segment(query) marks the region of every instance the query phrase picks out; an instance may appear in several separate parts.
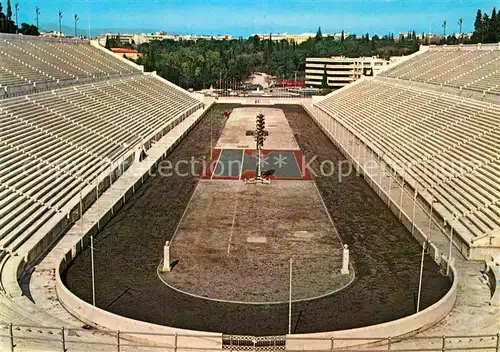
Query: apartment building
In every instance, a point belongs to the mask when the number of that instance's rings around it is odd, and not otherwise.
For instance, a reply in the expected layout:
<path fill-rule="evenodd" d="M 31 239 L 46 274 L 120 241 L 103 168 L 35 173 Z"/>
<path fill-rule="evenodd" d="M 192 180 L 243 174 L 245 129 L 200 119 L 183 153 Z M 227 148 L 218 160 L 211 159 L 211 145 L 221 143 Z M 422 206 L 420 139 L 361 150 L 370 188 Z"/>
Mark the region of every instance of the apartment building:
<path fill-rule="evenodd" d="M 375 57 L 368 57 L 350 58 L 339 56 L 338 57 L 322 58 L 306 58 L 305 81 L 305 85 L 312 87 L 321 87 L 324 74 L 326 70 L 328 86 L 333 89 L 338 89 L 343 87 L 365 75 L 375 75 L 392 62 Z"/>

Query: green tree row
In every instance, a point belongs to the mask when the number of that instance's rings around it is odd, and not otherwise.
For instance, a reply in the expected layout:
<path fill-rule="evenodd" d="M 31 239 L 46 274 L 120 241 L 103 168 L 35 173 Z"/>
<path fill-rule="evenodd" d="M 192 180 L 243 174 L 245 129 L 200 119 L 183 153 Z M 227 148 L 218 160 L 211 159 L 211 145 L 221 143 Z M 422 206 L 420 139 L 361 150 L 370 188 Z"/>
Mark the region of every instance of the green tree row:
<path fill-rule="evenodd" d="M 336 39 L 329 36 L 324 38 L 319 28 L 317 36 L 299 44 L 285 40 L 274 41 L 271 36 L 261 40 L 257 35 L 247 39 L 219 40 L 176 41 L 172 40 L 157 41 L 139 45 L 138 50 L 145 55 L 138 60 L 138 64 L 143 64 L 148 71 L 156 71 L 161 76 L 186 88 L 192 87 L 196 89 L 207 88 L 212 85 L 216 87 L 222 81 L 229 86 L 246 78 L 254 72 L 265 72 L 276 76 L 281 79 L 301 79 L 304 75 L 306 57 L 326 57 L 343 55 L 347 57 L 374 56 L 387 58 L 391 56 L 408 55 L 418 50 L 420 44 L 414 39 L 407 39 L 403 41 L 395 41 L 392 33 L 381 38 L 375 36 L 371 39 L 368 33 L 359 38 L 353 35 Z"/>
<path fill-rule="evenodd" d="M 26 35 L 39 35 L 38 27 L 23 22 L 19 28 L 12 18 L 12 10 L 11 1 L 7 0 L 7 4 L 6 13 L 3 12 L 3 6 L 0 1 L 0 33 L 18 33 Z"/>
<path fill-rule="evenodd" d="M 496 43 L 500 42 L 500 17 L 497 13 L 496 7 L 494 7 L 490 17 L 486 12 L 482 13 L 481 9 L 478 9 L 475 20 L 474 25 L 474 31 L 471 39 L 473 43 Z"/>
<path fill-rule="evenodd" d="M 458 37 L 454 34 L 446 36 L 446 21 L 443 21 L 442 27 L 443 27 L 445 38 L 440 39 L 440 44 L 466 44 L 489 43 L 496 43 L 500 42 L 500 18 L 495 7 L 493 7 L 490 17 L 486 12 L 483 13 L 480 8 L 477 11 L 476 18 L 474 24 L 474 30 L 471 37 L 465 36 L 462 32 L 463 19 L 459 18 L 458 23 L 460 30 Z M 424 40 L 424 44 L 428 44 L 428 42 Z"/>

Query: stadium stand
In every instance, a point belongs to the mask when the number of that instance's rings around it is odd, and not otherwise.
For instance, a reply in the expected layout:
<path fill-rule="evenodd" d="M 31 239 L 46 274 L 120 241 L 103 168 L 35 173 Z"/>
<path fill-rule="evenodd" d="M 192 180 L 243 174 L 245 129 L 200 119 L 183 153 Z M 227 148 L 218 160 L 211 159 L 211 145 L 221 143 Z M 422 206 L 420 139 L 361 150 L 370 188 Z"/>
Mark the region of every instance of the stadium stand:
<path fill-rule="evenodd" d="M 135 149 L 151 146 L 159 132 L 163 133 L 203 105 L 185 91 L 152 75 L 144 74 L 137 68 L 81 41 L 23 39 L 0 35 L 0 85 L 5 96 L 0 101 L 0 243 L 0 298 L 2 306 L 0 320 L 12 323 L 14 317 L 27 330 L 48 347 L 49 340 L 42 335 L 42 331 L 31 326 L 67 324 L 67 320 L 58 320 L 63 309 L 52 304 L 57 291 L 53 280 L 54 267 L 52 262 L 38 272 L 44 293 L 51 291 L 47 298 L 51 305 L 38 302 L 35 310 L 29 299 L 16 292 L 19 288 L 20 271 L 36 261 L 28 252 L 39 245 L 48 248 L 56 236 L 48 236 L 65 217 L 72 223 L 75 202 L 86 203 L 80 196 L 82 189 L 99 194 L 99 180 L 112 174 L 116 165 Z M 497 142 L 500 135 L 500 105 L 480 101 L 401 83 L 398 77 L 387 81 L 376 77 L 361 80 L 349 87 L 335 92 L 317 105 L 347 127 L 397 172 L 431 202 L 436 198 L 443 207 L 435 208 L 445 219 L 456 214 L 462 226 L 454 228 L 467 243 L 498 231 L 500 224 L 500 148 Z M 464 87 L 486 84 L 491 93 L 498 87 L 488 54 L 470 52 L 465 60 L 482 57 L 486 66 L 483 71 L 474 70 L 482 79 L 470 81 L 467 71 L 452 74 L 444 67 L 439 75 L 431 74 L 422 78 L 429 83 L 464 79 Z M 72 329 L 72 335 L 88 336 L 86 351 L 96 347 L 99 340 L 111 346 L 116 336 L 102 335 L 85 325 L 81 330 Z M 441 67 L 445 58 L 430 51 L 413 60 L 433 60 L 429 67 Z M 69 330 L 51 328 L 50 335 L 61 336 L 63 349 Z M 52 250 L 58 264 L 63 252 Z M 76 321 L 71 326 L 80 327 L 82 322 Z M 29 85 L 29 91 L 17 88 Z M 120 333 L 116 334 L 120 350 Z M 176 138 L 188 132 L 179 131 Z M 164 148 L 159 142 L 156 149 Z M 63 239 L 70 241 L 67 233 Z"/>
<path fill-rule="evenodd" d="M 202 103 L 183 90 L 152 75 L 142 74 L 141 70 L 84 42 L 44 40 L 33 38 L 20 40 L 15 36 L 1 35 L 0 40 L 0 84 L 6 93 L 14 86 L 50 81 L 57 82 L 65 80 L 70 83 L 62 88 L 58 85 L 31 94 L 17 94 L 0 100 L 0 215 L 0 262 L 6 253 L 13 254 L 32 235 L 56 214 L 62 215 L 68 212 L 64 207 L 86 187 L 92 185 L 98 175 L 108 170 L 127 153 L 140 147 L 147 147 L 156 134 L 171 128 L 193 111 L 201 107 Z M 90 83 L 84 78 L 91 78 Z"/>
<path fill-rule="evenodd" d="M 430 203 L 435 201 L 443 207 L 435 206 L 443 219 L 458 219 L 455 230 L 468 245 L 490 236 L 500 237 L 500 144 L 500 105 L 461 97 L 454 95 L 374 78 L 364 80 L 348 89 L 335 92 L 316 105 L 343 124 L 402 177 Z M 424 55 L 426 61 L 436 55 L 431 52 Z M 438 61 L 445 60 L 440 52 Z"/>
<path fill-rule="evenodd" d="M 407 80 L 460 88 L 494 94 L 500 94 L 500 48 L 498 44 L 485 44 L 479 45 L 439 46 L 432 46 L 426 51 L 381 74 L 384 76 Z"/>
<path fill-rule="evenodd" d="M 140 70 L 110 55 L 82 40 L 65 40 L 31 37 L 27 39 L 21 36 L 16 36 L 1 34 L 0 39 L 0 89 L 4 94 L 11 95 L 16 92 L 39 90 L 78 83 L 99 80 L 112 77 L 140 74 Z"/>

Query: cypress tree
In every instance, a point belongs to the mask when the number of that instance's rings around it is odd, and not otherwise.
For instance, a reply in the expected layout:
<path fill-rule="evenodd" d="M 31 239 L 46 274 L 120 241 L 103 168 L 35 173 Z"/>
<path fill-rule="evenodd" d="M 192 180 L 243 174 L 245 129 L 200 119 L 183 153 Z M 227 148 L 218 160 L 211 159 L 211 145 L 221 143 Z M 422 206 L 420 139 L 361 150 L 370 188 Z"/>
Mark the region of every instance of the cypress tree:
<path fill-rule="evenodd" d="M 495 42 L 500 42 L 500 12 L 499 14 L 496 10 L 496 8 L 494 8 L 495 16 L 495 22 L 493 23 L 493 27 L 495 35 Z"/>
<path fill-rule="evenodd" d="M 315 38 L 316 41 L 319 41 L 323 39 L 321 28 L 319 25 Z"/>
<path fill-rule="evenodd" d="M 12 16 L 12 11 L 11 4 L 10 0 L 7 0 L 7 11 L 6 15 L 9 20 L 11 20 Z"/>
<path fill-rule="evenodd" d="M 322 89 L 327 89 L 328 87 L 328 82 L 327 78 L 326 65 L 324 67 L 324 72 L 322 80 Z"/>
<path fill-rule="evenodd" d="M 490 29 L 491 29 L 489 16 L 488 15 L 487 13 L 483 13 L 482 25 L 481 40 L 482 43 L 488 42 L 490 38 Z"/>
<path fill-rule="evenodd" d="M 106 49 L 111 50 L 110 41 L 109 43 L 109 38 L 110 37 L 106 36 L 105 47 Z"/>
<path fill-rule="evenodd" d="M 482 40 L 483 30 L 483 21 L 482 23 L 483 18 L 482 13 L 480 9 L 478 9 L 476 17 L 474 24 L 474 32 L 472 36 L 472 41 L 476 43 L 480 42 Z"/>
<path fill-rule="evenodd" d="M 498 42 L 500 39 L 499 15 L 497 14 L 496 7 L 494 7 L 492 11 L 491 17 L 490 20 L 490 41 L 493 43 Z"/>

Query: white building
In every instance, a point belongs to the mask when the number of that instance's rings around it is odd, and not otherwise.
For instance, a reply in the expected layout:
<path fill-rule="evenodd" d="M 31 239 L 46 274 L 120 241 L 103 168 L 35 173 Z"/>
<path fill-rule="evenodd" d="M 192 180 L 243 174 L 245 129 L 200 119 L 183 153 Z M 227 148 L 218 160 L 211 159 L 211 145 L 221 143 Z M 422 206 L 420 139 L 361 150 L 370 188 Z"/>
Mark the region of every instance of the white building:
<path fill-rule="evenodd" d="M 207 35 L 199 35 L 195 34 L 183 35 L 171 34 L 163 32 L 158 32 L 154 33 L 133 34 L 123 33 L 106 33 L 99 36 L 98 41 L 101 46 L 104 46 L 106 41 L 106 37 L 119 37 L 120 42 L 124 43 L 135 44 L 140 45 L 138 44 L 148 43 L 156 40 L 161 41 L 165 39 L 176 40 L 193 40 L 204 39 L 208 40 L 212 39 L 217 40 L 231 40 L 232 36 L 227 34 L 225 35 L 217 35 L 213 36 Z"/>
<path fill-rule="evenodd" d="M 364 75 L 375 75 L 383 68 L 390 64 L 390 61 L 374 57 L 346 58 L 348 57 L 338 56 L 340 57 L 322 58 L 306 58 L 305 81 L 305 85 L 313 87 L 321 87 L 325 70 L 327 75 L 328 86 L 333 89 L 341 88 L 358 79 Z"/>
<path fill-rule="evenodd" d="M 267 34 L 252 34 L 252 36 L 258 36 L 260 40 L 263 40 L 271 38 L 271 40 L 276 41 L 286 40 L 290 42 L 293 41 L 297 44 L 300 44 L 306 41 L 310 38 L 314 38 L 316 35 L 316 33 L 312 33 L 292 34 L 287 33 Z M 334 37 L 335 40 L 340 40 L 342 36 L 341 32 L 337 33 L 322 33 L 323 37 Z M 345 39 L 350 33 L 344 33 Z"/>

